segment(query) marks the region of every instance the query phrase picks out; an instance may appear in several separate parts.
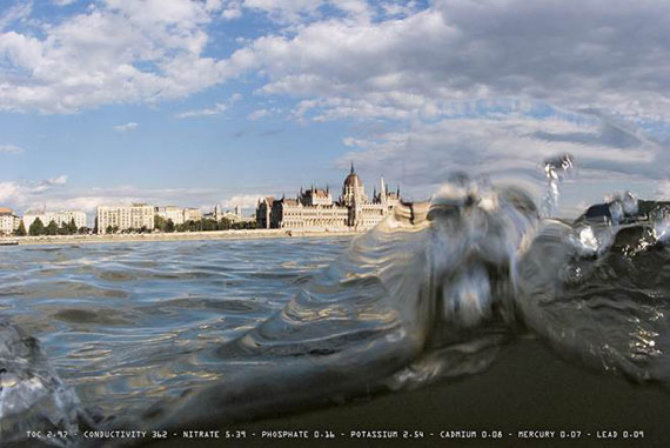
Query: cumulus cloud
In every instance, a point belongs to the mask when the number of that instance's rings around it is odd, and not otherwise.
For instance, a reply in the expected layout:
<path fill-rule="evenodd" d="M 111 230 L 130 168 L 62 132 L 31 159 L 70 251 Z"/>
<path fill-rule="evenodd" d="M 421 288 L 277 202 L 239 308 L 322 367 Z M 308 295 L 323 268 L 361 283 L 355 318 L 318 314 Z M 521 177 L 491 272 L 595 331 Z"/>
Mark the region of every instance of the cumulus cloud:
<path fill-rule="evenodd" d="M 261 92 L 309 98 L 314 103 L 301 105 L 323 110 L 317 118 L 370 117 L 405 118 L 422 110 L 448 107 L 449 102 L 472 98 L 494 98 L 504 96 L 539 99 L 567 108 L 600 108 L 630 116 L 670 117 L 670 98 L 667 93 L 670 43 L 661 38 L 670 10 L 666 5 L 653 2 L 635 3 L 588 0 L 573 8 L 564 4 L 535 3 L 518 0 L 482 2 L 461 0 L 454 2 L 436 1 L 432 7 L 406 15 L 400 19 L 375 22 L 336 20 L 316 20 L 287 35 L 262 36 L 240 51 L 264 69 L 268 79 Z M 313 11 L 320 2 L 309 2 L 310 8 L 296 8 L 300 11 Z M 257 6 L 271 11 L 279 7 L 261 2 Z"/>
<path fill-rule="evenodd" d="M 208 40 L 206 29 L 212 18 L 206 3 L 184 0 L 150 0 L 139 2 L 132 0 L 103 0 L 76 14 L 56 23 L 43 26 L 40 32 L 10 31 L 0 33 L 0 110 L 38 110 L 51 113 L 69 113 L 106 104 L 129 102 L 154 103 L 161 100 L 183 97 L 211 86 L 236 74 L 235 63 L 245 63 L 243 54 L 225 61 L 202 56 Z"/>
<path fill-rule="evenodd" d="M 114 129 L 118 132 L 125 132 L 130 131 L 136 129 L 139 125 L 138 123 L 134 122 L 128 122 L 128 123 L 120 125 L 114 126 Z"/>
<path fill-rule="evenodd" d="M 29 204 L 35 204 L 41 201 L 46 193 L 52 192 L 63 187 L 67 181 L 67 175 L 62 175 L 54 178 L 36 181 L 8 181 L 0 182 L 0 201 L 15 208 L 24 208 Z"/>
<path fill-rule="evenodd" d="M 347 137 L 343 143 L 353 149 L 338 161 L 343 169 L 352 159 L 358 168 L 368 172 L 382 172 L 390 181 L 402 184 L 406 192 L 420 195 L 433 191 L 455 171 L 463 171 L 473 176 L 484 175 L 498 181 L 524 182 L 534 193 L 539 193 L 546 183 L 541 167 L 542 160 L 563 153 L 570 153 L 576 158 L 581 177 L 590 183 L 619 181 L 624 183 L 643 179 L 650 182 L 660 182 L 666 178 L 666 156 L 662 146 L 637 133 L 601 117 L 589 115 L 580 120 L 578 116 L 565 117 L 558 115 L 540 120 L 531 116 L 516 115 L 499 118 L 449 118 L 430 123 L 416 123 L 407 130 L 383 132 L 361 138 Z"/>
<path fill-rule="evenodd" d="M 98 206 L 105 205 L 128 205 L 132 203 L 145 203 L 156 206 L 165 205 L 174 205 L 184 207 L 194 207 L 210 212 L 218 202 L 222 207 L 231 209 L 238 205 L 244 208 L 253 208 L 259 195 L 248 194 L 232 195 L 228 199 L 219 202 L 221 191 L 213 188 L 164 188 L 150 189 L 127 185 L 105 188 L 68 188 L 65 184 L 67 176 L 61 176 L 56 178 L 48 180 L 25 182 L 0 182 L 0 203 L 21 211 L 46 208 L 51 210 L 66 209 L 82 210 L 89 214 L 90 222 Z"/>
<path fill-rule="evenodd" d="M 45 28 L 44 35 L 11 31 L 0 33 L 0 53 L 20 75 L 0 81 L 1 109 L 38 109 L 53 112 L 69 112 L 102 104 L 121 102 L 148 102 L 183 97 L 253 70 L 265 79 L 259 92 L 303 98 L 313 103 L 301 103 L 302 110 L 316 109 L 314 117 L 321 120 L 348 117 L 405 119 L 420 112 L 430 114 L 462 99 L 512 96 L 546 101 L 567 108 L 597 108 L 632 116 L 667 119 L 670 115 L 669 41 L 663 38 L 670 14 L 670 8 L 661 2 L 586 0 L 577 5 L 516 0 L 495 0 L 486 2 L 438 0 L 421 9 L 416 2 L 384 2 L 309 0 L 211 0 L 198 2 L 182 0 L 103 0 L 82 13 Z M 218 58 L 203 55 L 209 39 L 206 27 L 223 15 L 233 19 L 243 12 L 266 14 L 271 20 L 301 25 L 282 32 L 272 31 L 249 41 L 231 55 Z"/>

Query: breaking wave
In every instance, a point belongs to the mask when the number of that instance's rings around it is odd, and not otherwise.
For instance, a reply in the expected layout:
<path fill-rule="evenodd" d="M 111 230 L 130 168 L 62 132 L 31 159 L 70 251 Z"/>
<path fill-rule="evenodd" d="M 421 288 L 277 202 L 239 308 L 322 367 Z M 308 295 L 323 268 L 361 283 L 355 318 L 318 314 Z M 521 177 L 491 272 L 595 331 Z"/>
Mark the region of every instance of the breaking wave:
<path fill-rule="evenodd" d="M 354 239 L 347 250 L 325 268 L 314 269 L 306 281 L 298 280 L 297 293 L 278 311 L 249 323 L 233 337 L 162 358 L 162 370 L 170 373 L 158 381 L 164 393 L 145 408 L 133 407 L 133 412 L 94 416 L 85 402 L 57 376 L 35 340 L 7 322 L 0 327 L 0 422 L 2 433 L 19 437 L 26 426 L 70 429 L 83 425 L 101 428 L 186 428 L 194 422 L 230 423 L 308 407 L 339 403 L 357 396 L 424 386 L 436 380 L 472 374 L 486 369 L 506 345 L 514 342 L 518 335 L 530 332 L 545 341 L 557 355 L 592 369 L 622 374 L 634 382 L 654 382 L 667 386 L 670 381 L 670 337 L 668 311 L 670 291 L 669 209 L 662 203 L 639 201 L 629 194 L 612 198 L 610 203 L 593 207 L 573 223 L 548 217 L 557 204 L 559 172 L 573 166 L 571 157 L 546 164 L 551 191 L 542 212 L 522 189 L 495 187 L 486 181 L 457 174 L 427 204 L 404 204 L 370 232 Z M 211 378 L 179 386 L 169 380 L 187 375 Z M 240 301 L 239 314 L 258 312 L 253 302 Z"/>

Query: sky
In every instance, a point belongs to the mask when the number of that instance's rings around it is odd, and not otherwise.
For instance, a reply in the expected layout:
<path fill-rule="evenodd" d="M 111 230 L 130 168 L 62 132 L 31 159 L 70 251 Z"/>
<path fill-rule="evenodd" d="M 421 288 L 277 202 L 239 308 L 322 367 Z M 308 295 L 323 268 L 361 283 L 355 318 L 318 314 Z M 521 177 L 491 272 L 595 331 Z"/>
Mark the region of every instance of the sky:
<path fill-rule="evenodd" d="M 567 152 L 573 155 L 579 171 L 563 185 L 562 211 L 569 214 L 618 191 L 629 190 L 643 197 L 666 198 L 669 194 L 670 126 L 670 3 L 644 0 L 583 0 L 576 2 L 509 0 L 94 0 L 7 0 L 0 2 L 0 206 L 10 206 L 20 213 L 33 208 L 94 210 L 96 205 L 141 202 L 211 209 L 215 203 L 252 209 L 259 195 L 294 196 L 301 186 L 317 185 L 338 192 L 352 161 L 370 193 L 380 176 L 410 200 L 428 199 L 454 171 L 488 176 L 495 182 L 521 185 L 539 199 L 545 184 L 541 161 Z"/>

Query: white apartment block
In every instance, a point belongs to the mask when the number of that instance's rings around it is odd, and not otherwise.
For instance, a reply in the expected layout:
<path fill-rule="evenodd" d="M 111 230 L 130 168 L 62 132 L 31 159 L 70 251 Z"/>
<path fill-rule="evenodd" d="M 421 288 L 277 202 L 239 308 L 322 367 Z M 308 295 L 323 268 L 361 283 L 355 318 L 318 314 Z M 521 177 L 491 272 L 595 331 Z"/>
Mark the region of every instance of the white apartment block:
<path fill-rule="evenodd" d="M 59 227 L 64 224 L 69 225 L 73 219 L 77 228 L 77 229 L 87 226 L 87 222 L 86 213 L 82 211 L 70 210 L 62 210 L 64 211 L 52 212 L 34 212 L 30 211 L 26 212 L 23 218 L 23 222 L 27 232 L 32 224 L 38 217 L 45 227 L 53 220 Z"/>
<path fill-rule="evenodd" d="M 145 204 L 133 204 L 130 206 L 99 206 L 97 209 L 97 219 L 98 233 L 102 234 L 107 233 L 108 227 L 116 227 L 120 230 L 136 229 L 138 230 L 144 227 L 150 230 L 154 229 L 154 219 L 155 207 Z"/>
<path fill-rule="evenodd" d="M 197 208 L 184 208 L 183 211 L 184 218 L 184 222 L 193 221 L 199 221 L 202 219 L 202 215 L 201 211 Z"/>
<path fill-rule="evenodd" d="M 0 234 L 9 235 L 13 233 L 19 226 L 21 221 L 20 218 L 14 215 L 11 209 L 4 208 L 0 208 Z"/>
<path fill-rule="evenodd" d="M 155 207 L 155 214 L 163 218 L 165 221 L 170 220 L 176 225 L 183 224 L 184 222 L 184 209 L 174 206 L 167 206 L 163 207 Z"/>
<path fill-rule="evenodd" d="M 176 225 L 182 224 L 189 221 L 199 221 L 202 215 L 199 209 L 195 208 L 182 208 L 174 206 L 167 206 L 163 207 L 155 207 L 155 214 L 161 217 L 167 221 L 169 219 Z"/>

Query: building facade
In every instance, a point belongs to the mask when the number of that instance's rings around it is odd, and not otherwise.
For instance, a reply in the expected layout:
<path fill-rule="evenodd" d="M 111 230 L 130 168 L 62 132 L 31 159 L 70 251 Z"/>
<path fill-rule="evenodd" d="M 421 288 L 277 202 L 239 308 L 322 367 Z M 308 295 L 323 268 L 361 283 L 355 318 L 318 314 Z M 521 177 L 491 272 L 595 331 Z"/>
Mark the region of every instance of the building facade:
<path fill-rule="evenodd" d="M 202 218 L 202 214 L 199 208 L 184 208 L 183 211 L 183 216 L 184 222 L 192 221 L 196 222 L 201 220 Z"/>
<path fill-rule="evenodd" d="M 155 207 L 147 204 L 133 204 L 130 206 L 99 206 L 97 209 L 97 232 L 100 234 L 105 234 L 111 229 L 121 231 L 134 229 L 135 230 L 145 229 L 154 230 L 154 221 Z"/>
<path fill-rule="evenodd" d="M 248 221 L 251 220 L 243 216 L 241 207 L 237 204 L 234 208 L 234 211 L 226 210 L 225 212 L 218 204 L 214 206 L 213 212 L 204 214 L 204 218 L 207 219 L 214 220 L 218 222 L 225 219 L 232 223 L 235 223 Z"/>
<path fill-rule="evenodd" d="M 7 208 L 0 208 L 0 235 L 9 235 L 13 234 L 15 230 L 19 228 L 21 220 L 18 216 L 14 215 L 14 213 L 11 209 Z"/>
<path fill-rule="evenodd" d="M 356 173 L 352 164 L 350 172 L 344 181 L 341 196 L 334 202 L 329 188 L 321 189 L 313 187 L 304 192 L 303 188 L 295 199 L 266 197 L 259 200 L 256 213 L 257 228 L 304 229 L 352 229 L 362 230 L 372 228 L 383 219 L 400 202 L 400 193 L 399 189 L 394 193 L 390 193 L 382 178 L 380 182 L 380 192 L 374 191 L 371 199 L 366 195 L 363 182 Z"/>
<path fill-rule="evenodd" d="M 60 228 L 63 224 L 68 225 L 74 220 L 77 229 L 87 226 L 87 220 L 86 213 L 82 211 L 70 210 L 62 210 L 64 211 L 50 212 L 45 211 L 39 212 L 33 211 L 29 211 L 24 214 L 23 219 L 24 225 L 27 231 L 35 220 L 39 218 L 43 225 L 46 226 L 53 220 Z"/>
<path fill-rule="evenodd" d="M 190 221 L 200 221 L 202 217 L 201 211 L 196 208 L 184 208 L 173 206 L 167 206 L 163 207 L 155 207 L 155 215 L 159 216 L 165 220 L 165 221 L 170 220 L 176 225 L 183 224 Z"/>

